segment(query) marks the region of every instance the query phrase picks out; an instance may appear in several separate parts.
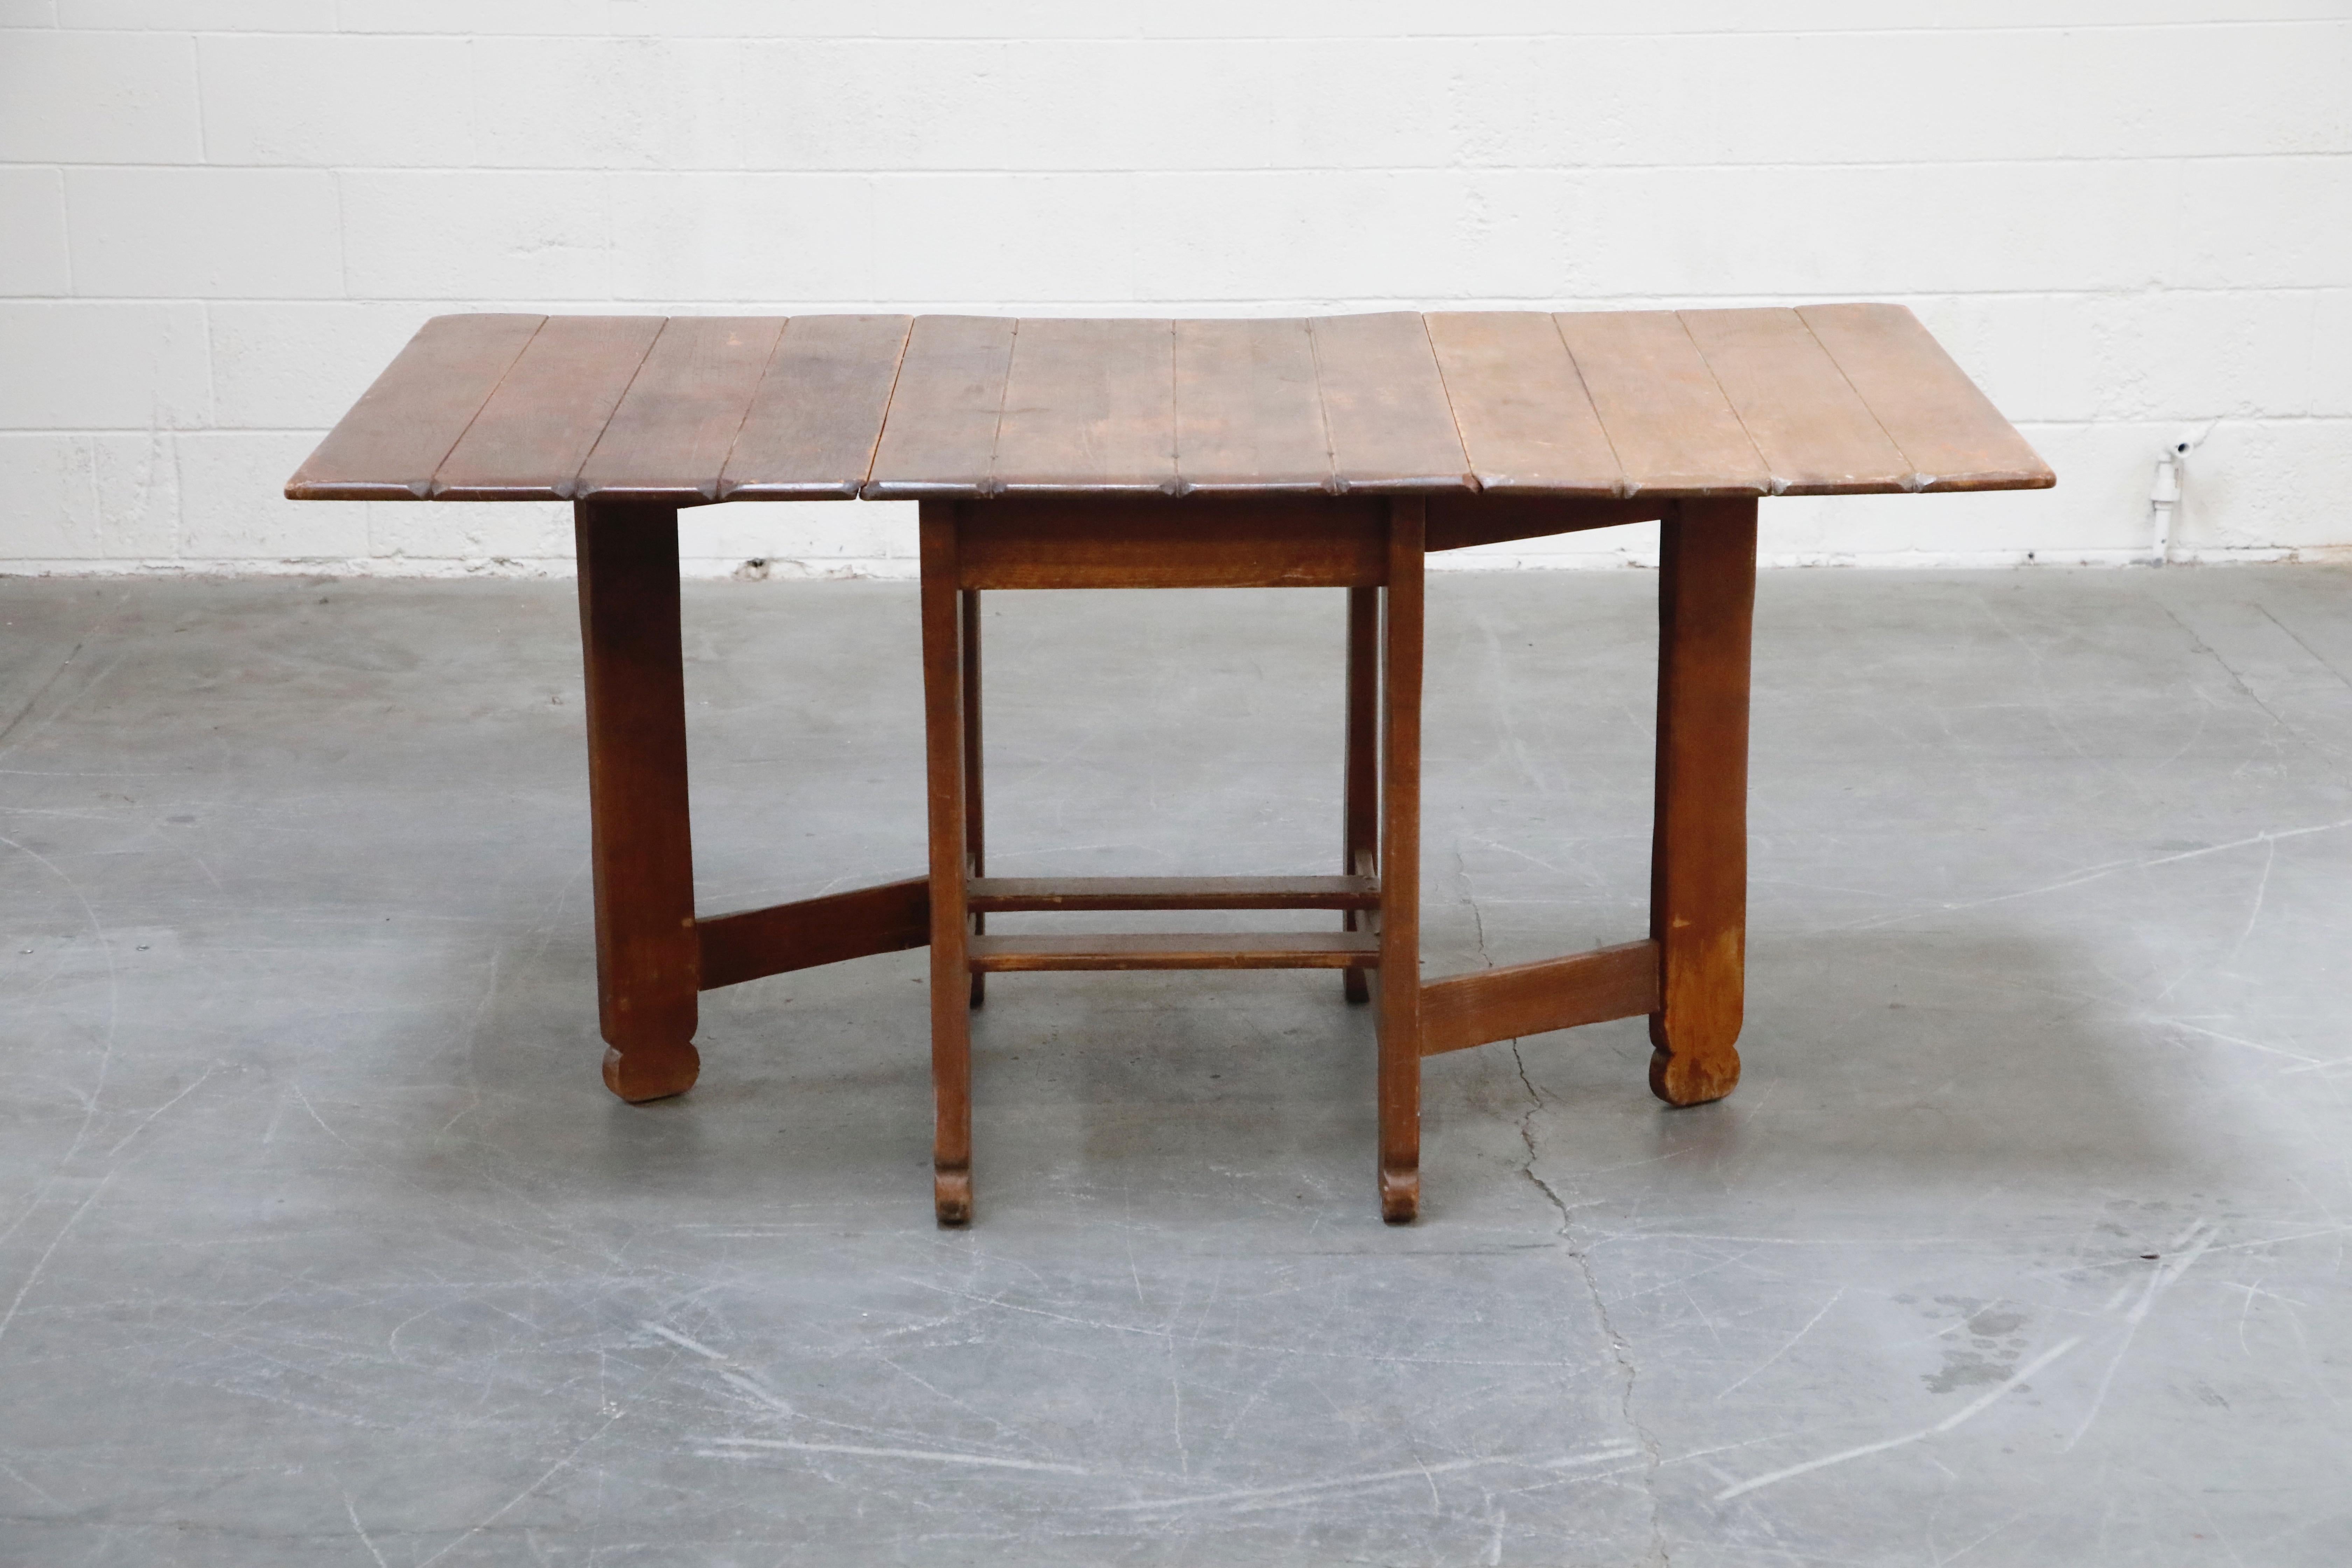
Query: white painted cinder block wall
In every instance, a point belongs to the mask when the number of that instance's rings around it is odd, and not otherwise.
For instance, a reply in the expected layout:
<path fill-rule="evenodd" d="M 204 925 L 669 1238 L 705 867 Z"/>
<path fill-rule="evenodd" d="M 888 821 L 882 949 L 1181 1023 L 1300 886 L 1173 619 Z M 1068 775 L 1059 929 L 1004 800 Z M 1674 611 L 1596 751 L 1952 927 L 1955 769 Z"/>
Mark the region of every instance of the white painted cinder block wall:
<path fill-rule="evenodd" d="M 2022 496 L 1786 500 L 1766 506 L 1766 552 L 1778 563 L 2128 562 L 2148 554 L 2151 468 L 2167 441 L 2210 427 L 2189 464 L 2179 553 L 2202 561 L 2345 554 L 2352 525 L 2352 5 L 2344 0 L 1836 0 L 1430 4 L 1423 0 L 0 0 L 0 568 L 27 572 L 269 571 L 436 574 L 569 571 L 569 521 L 560 507 L 285 503 L 282 478 L 425 317 L 447 310 L 946 310 L 1210 314 L 1457 307 L 1592 308 L 1883 299 L 1911 304 L 2059 469 L 2057 491 Z M 737 505 L 688 514 L 694 570 L 724 573 L 756 556 L 782 575 L 908 571 L 912 524 L 900 507 Z M 1499 557 L 1537 565 L 1638 560 L 1649 530 L 1614 530 Z"/>

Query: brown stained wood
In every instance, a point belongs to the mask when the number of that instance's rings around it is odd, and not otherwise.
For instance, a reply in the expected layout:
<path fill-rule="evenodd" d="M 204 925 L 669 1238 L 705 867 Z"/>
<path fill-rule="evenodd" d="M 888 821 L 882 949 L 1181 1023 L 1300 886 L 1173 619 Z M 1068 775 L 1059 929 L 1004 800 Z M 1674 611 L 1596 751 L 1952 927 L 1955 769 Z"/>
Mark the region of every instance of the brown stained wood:
<path fill-rule="evenodd" d="M 1174 877 L 1021 879 L 975 877 L 969 888 L 968 904 L 975 911 L 1368 909 L 1377 906 L 1379 893 L 1372 879 L 1361 877 Z"/>
<path fill-rule="evenodd" d="M 1349 874 L 1376 885 L 1380 828 L 1379 801 L 1380 591 L 1372 587 L 1353 587 L 1348 591 L 1345 648 L 1342 866 Z M 1370 999 L 1370 983 L 1365 970 L 1355 966 L 1343 976 L 1343 994 L 1349 1004 L 1362 1005 Z M 1343 918 L 1344 931 L 1368 930 L 1378 921 L 1351 910 Z"/>
<path fill-rule="evenodd" d="M 1679 318 L 1672 311 L 1562 312 L 1554 317 L 1558 331 L 1572 355 L 1622 468 L 1625 495 L 1758 495 L 1769 489 L 1769 476 L 1740 421 Z"/>
<path fill-rule="evenodd" d="M 1623 473 L 1574 363 L 1550 318 L 1531 312 L 1432 313 L 1424 318 L 1465 452 L 1481 488 L 1486 491 L 1606 498 L 1622 494 Z"/>
<path fill-rule="evenodd" d="M 432 477 L 546 318 L 539 315 L 485 314 L 436 317 L 427 321 L 286 483 L 285 495 L 291 500 L 424 500 L 429 492 Z"/>
<path fill-rule="evenodd" d="M 577 476 L 665 323 L 660 317 L 549 316 L 433 477 L 432 498 L 453 500 L 548 500 L 571 499 Z"/>
<path fill-rule="evenodd" d="M 783 328 L 725 465 L 719 485 L 718 499 L 752 500 L 855 499 L 870 473 L 913 318 L 878 315 L 793 317 Z"/>
<path fill-rule="evenodd" d="M 667 507 L 580 502 L 574 508 L 584 666 L 593 875 L 601 1033 L 606 1041 L 604 1079 L 614 1093 L 634 1103 L 681 1093 L 696 1081 L 700 1059 L 691 1041 L 697 1027 L 699 951 L 694 917 L 680 632 L 676 510 Z"/>
<path fill-rule="evenodd" d="M 1425 502 L 1415 497 L 1396 499 L 1390 504 L 1388 582 L 1384 592 L 1381 645 L 1381 738 L 1380 951 L 1382 982 L 1379 988 L 1377 1113 L 1379 1131 L 1379 1187 L 1384 1221 L 1407 1224 L 1418 1215 L 1422 1030 L 1419 938 L 1422 703 L 1424 631 L 1423 575 Z"/>
<path fill-rule="evenodd" d="M 1311 319 L 1319 395 L 1332 455 L 1333 489 L 1342 493 L 1467 489 L 1475 487 L 1430 340 L 1418 314 L 1395 313 Z"/>
<path fill-rule="evenodd" d="M 1265 586 L 1365 586 L 1382 581 L 1386 563 L 1379 503 L 1316 497 L 1202 498 L 1181 500 L 1007 499 L 971 504 L 962 514 L 960 563 L 961 586 L 972 589 Z"/>
<path fill-rule="evenodd" d="M 1435 1055 L 1497 1041 L 1650 1013 L 1659 1005 L 1659 944 L 1646 940 L 1565 957 L 1454 976 L 1426 984 L 1423 992 L 1423 1056 Z"/>
<path fill-rule="evenodd" d="M 1024 318 L 1018 326 L 992 466 L 990 493 L 1173 494 L 1176 485 L 1171 323 L 1164 320 L 1095 320 Z"/>
<path fill-rule="evenodd" d="M 929 500 L 919 509 L 920 620 L 926 728 L 927 792 L 929 858 L 929 1001 L 934 1100 L 934 1199 L 939 1225 L 967 1225 L 972 1214 L 971 1106 L 969 931 L 965 896 L 967 868 L 961 600 L 957 586 L 958 506 L 951 501 Z"/>
<path fill-rule="evenodd" d="M 1844 374 L 1913 469 L 1907 489 L 1933 491 L 2049 488 L 2055 475 L 1909 310 L 1900 305 L 1861 303 L 1803 307 L 1797 312 Z"/>
<path fill-rule="evenodd" d="M 1722 1099 L 1737 1086 L 1741 1069 L 1736 1044 L 1742 1024 L 1748 846 L 1746 818 L 1751 628 L 1755 581 L 1756 502 L 1738 500 L 1684 501 L 1661 528 L 1660 624 L 1651 931 L 1660 956 L 1660 1003 L 1651 1016 L 1653 1091 L 1672 1105 L 1687 1106 Z"/>
<path fill-rule="evenodd" d="M 1673 502 L 1662 500 L 1608 500 L 1542 497 L 1492 491 L 1474 495 L 1441 494 L 1428 498 L 1427 549 L 1433 552 L 1533 538 L 1658 519 Z"/>
<path fill-rule="evenodd" d="M 982 724 L 981 595 L 977 591 L 962 591 L 960 595 L 966 858 L 968 877 L 978 879 L 985 870 L 983 776 Z M 985 977 L 975 974 L 970 979 L 970 1005 L 976 1007 L 984 1003 Z M 976 911 L 970 916 L 970 930 L 975 936 L 985 931 L 985 916 Z"/>
<path fill-rule="evenodd" d="M 1180 493 L 1326 491 L 1333 488 L 1328 436 L 1325 430 L 1309 327 L 1303 318 L 1230 321 L 1179 320 L 1173 323 L 1177 480 Z"/>
<path fill-rule="evenodd" d="M 1679 316 L 1770 472 L 1769 494 L 1895 493 L 1909 488 L 1909 465 L 1845 377 L 1794 310 L 1780 309 L 1683 310 Z"/>
<path fill-rule="evenodd" d="M 924 316 L 912 322 L 869 476 L 860 493 L 866 499 L 978 498 L 987 493 L 1017 323 L 1003 318 Z"/>
<path fill-rule="evenodd" d="M 696 931 L 699 951 L 699 989 L 711 990 L 769 975 L 926 945 L 929 941 L 929 879 L 913 879 L 697 921 Z"/>
<path fill-rule="evenodd" d="M 782 318 L 672 317 L 665 323 L 573 483 L 574 496 L 692 505 L 719 499 L 720 474 L 784 324 Z"/>
<path fill-rule="evenodd" d="M 1172 970 L 1177 969 L 1333 969 L 1380 963 L 1380 941 L 1370 934 L 1340 932 L 1278 933 L 1255 932 L 1185 933 L 1155 932 L 1072 936 L 1024 935 L 974 938 L 970 944 L 969 962 L 974 972 Z"/>

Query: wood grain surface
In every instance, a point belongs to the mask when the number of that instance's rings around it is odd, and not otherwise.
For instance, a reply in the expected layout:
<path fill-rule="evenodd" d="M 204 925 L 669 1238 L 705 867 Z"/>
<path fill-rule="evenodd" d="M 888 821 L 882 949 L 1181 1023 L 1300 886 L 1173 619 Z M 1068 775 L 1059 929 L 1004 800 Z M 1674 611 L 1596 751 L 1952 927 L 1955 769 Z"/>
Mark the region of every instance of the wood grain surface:
<path fill-rule="evenodd" d="M 633 500 L 686 505 L 721 500 L 983 499 L 1009 493 L 1078 497 L 1383 493 L 1582 500 L 2035 488 L 2055 482 L 2049 469 L 1906 309 L 1855 304 L 1727 310 L 1533 313 L 1482 311 L 1195 321 L 864 315 L 744 318 L 466 316 L 432 319 L 287 483 L 295 500 Z M 1478 523 L 1446 536 L 1509 538 Z"/>

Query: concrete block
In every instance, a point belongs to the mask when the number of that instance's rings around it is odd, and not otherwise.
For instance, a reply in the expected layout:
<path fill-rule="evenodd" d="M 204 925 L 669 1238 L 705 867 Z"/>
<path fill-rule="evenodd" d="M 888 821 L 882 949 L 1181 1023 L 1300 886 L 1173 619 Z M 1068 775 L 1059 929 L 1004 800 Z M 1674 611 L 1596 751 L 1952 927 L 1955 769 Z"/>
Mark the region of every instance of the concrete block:
<path fill-rule="evenodd" d="M 369 502 L 363 507 L 367 554 L 380 570 L 466 573 L 553 563 L 569 574 L 574 551 L 572 510 L 564 503 L 515 503 Z"/>
<path fill-rule="evenodd" d="M 1001 301 L 1009 307 L 1051 301 L 1080 308 L 1134 298 L 1134 257 L 1139 245 L 1156 245 L 1172 231 L 1162 214 L 1147 216 L 1135 206 L 1135 183 L 1125 175 L 988 176 L 903 174 L 875 180 L 873 293 L 886 300 Z"/>
<path fill-rule="evenodd" d="M 863 174 L 620 174 L 606 176 L 612 242 L 610 290 L 623 300 L 741 301 L 779 309 L 784 301 L 856 305 L 877 294 L 873 209 L 877 182 Z M 951 288 L 955 266 L 940 256 L 939 235 L 922 243 L 922 254 L 933 258 L 939 294 Z"/>
<path fill-rule="evenodd" d="M 331 563 L 357 560 L 368 554 L 366 510 L 361 504 L 288 501 L 283 497 L 284 480 L 318 443 L 320 432 L 215 431 L 186 433 L 178 442 L 179 479 L 182 494 L 181 552 L 189 563 L 227 567 L 242 563 L 299 561 Z"/>
<path fill-rule="evenodd" d="M 222 427 L 325 428 L 336 422 L 433 310 L 419 305 L 354 301 L 216 302 L 207 307 L 215 401 L 213 423 Z"/>
<path fill-rule="evenodd" d="M 362 297 L 561 301 L 610 297 L 610 258 L 603 175 L 592 172 L 356 172 L 341 177 L 351 294 Z"/>
<path fill-rule="evenodd" d="M 22 296 L 64 295 L 71 289 L 65 225 L 63 181 L 59 170 L 37 167 L 0 167 L 0 214 L 6 214 L 5 225 L 0 226 L 0 295 Z"/>
<path fill-rule="evenodd" d="M 337 28 L 336 0 L 61 0 L 60 23 L 66 27 L 111 31 L 253 32 L 331 33 Z"/>
<path fill-rule="evenodd" d="M 124 433 L 99 433 L 89 437 L 102 552 L 109 558 L 168 562 L 179 554 L 181 514 L 176 436 L 159 431 Z"/>
<path fill-rule="evenodd" d="M 39 374 L 0 374 L 0 429 L 58 429 L 184 427 L 206 422 L 210 405 L 203 306 L 183 303 L 60 301 L 0 301 L 0 365 L 39 367 Z"/>
<path fill-rule="evenodd" d="M 198 163 L 205 157 L 194 76 L 194 41 L 185 36 L 80 33 L 28 29 L 12 33 L 0 55 L 0 143 L 10 162 L 139 163 Z"/>
<path fill-rule="evenodd" d="M 848 503 L 740 504 L 689 510 L 680 514 L 681 557 L 724 566 L 728 572 L 753 558 L 768 562 L 770 576 L 822 575 L 845 563 L 917 559 L 916 509 L 913 503 Z"/>
<path fill-rule="evenodd" d="M 476 134 L 475 162 L 487 168 L 607 169 L 655 163 L 658 128 L 672 107 L 660 91 L 659 42 L 636 38 L 505 37 L 493 35 L 472 38 L 466 47 L 464 70 Z M 770 92 L 789 91 L 794 83 L 771 81 Z M 685 94 L 698 92 L 699 84 L 685 83 Z"/>
<path fill-rule="evenodd" d="M 146 297 L 324 298 L 343 293 L 341 239 L 333 177 L 325 172 L 295 170 L 86 167 L 66 171 L 68 232 L 76 291 L 83 295 Z"/>
<path fill-rule="evenodd" d="M 2318 291 L 2309 297 L 2311 312 L 2306 350 L 2310 370 L 2311 400 L 2306 412 L 2320 416 L 2352 416 L 2352 289 L 2332 289 Z"/>
<path fill-rule="evenodd" d="M 57 26 L 58 6 L 57 0 L 0 0 L 0 27 L 16 28 L 52 27 Z"/>
<path fill-rule="evenodd" d="M 2191 555 L 2342 547 L 2352 536 L 2347 521 L 2347 497 L 2352 497 L 2352 418 L 2224 421 L 2188 457 L 2177 531 L 2183 552 Z"/>
<path fill-rule="evenodd" d="M 197 42 L 207 161 L 216 164 L 464 167 L 477 161 L 468 42 L 456 38 L 362 37 L 226 33 L 206 35 Z"/>
<path fill-rule="evenodd" d="M 99 527 L 89 437 L 59 433 L 0 433 L 0 565 L 99 557 L 103 552 Z"/>

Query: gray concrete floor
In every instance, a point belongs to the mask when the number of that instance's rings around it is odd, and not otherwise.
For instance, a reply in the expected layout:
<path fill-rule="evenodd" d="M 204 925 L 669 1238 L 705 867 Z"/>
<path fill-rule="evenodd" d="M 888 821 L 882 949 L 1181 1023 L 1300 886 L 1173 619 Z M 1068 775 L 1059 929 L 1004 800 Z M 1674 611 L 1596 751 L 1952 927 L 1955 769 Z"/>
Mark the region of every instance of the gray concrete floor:
<path fill-rule="evenodd" d="M 103 1564 L 847 1563 L 2337 1564 L 2352 1560 L 2352 1105 L 2345 945 L 2352 917 L 2352 575 L 2313 570 L 1768 576 L 1760 593 L 1748 1079 L 1728 1103 L 1670 1113 L 1648 1097 L 1638 1020 L 1484 1047 L 1429 1064 L 1423 1221 L 1385 1229 L 1373 1201 L 1369 1022 L 1327 974 L 1000 977 L 978 1025 L 976 1227 L 932 1226 L 920 953 L 779 977 L 705 997 L 701 1087 L 648 1109 L 612 1101 L 597 1080 L 576 636 L 568 584 L 0 584 L 0 985 L 8 1070 L 0 1115 L 0 1561 Z M 994 595 L 989 616 L 993 869 L 1004 873 L 1329 870 L 1338 830 L 1338 595 Z M 1441 577 L 1433 587 L 1426 885 L 1431 975 L 1631 938 L 1644 929 L 1653 577 L 1564 574 Z M 714 912 L 920 870 L 914 599 L 905 584 L 697 585 L 688 600 L 701 898 Z"/>

